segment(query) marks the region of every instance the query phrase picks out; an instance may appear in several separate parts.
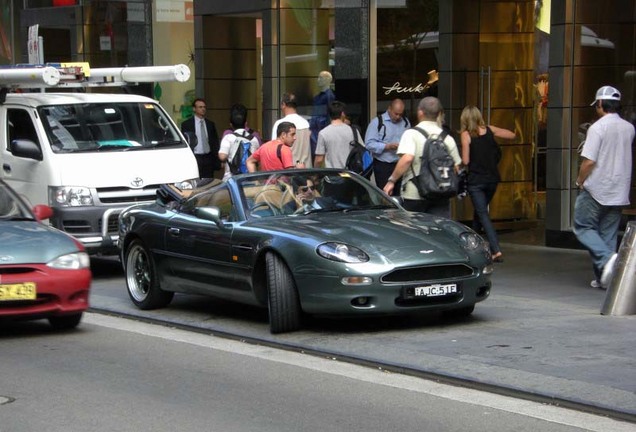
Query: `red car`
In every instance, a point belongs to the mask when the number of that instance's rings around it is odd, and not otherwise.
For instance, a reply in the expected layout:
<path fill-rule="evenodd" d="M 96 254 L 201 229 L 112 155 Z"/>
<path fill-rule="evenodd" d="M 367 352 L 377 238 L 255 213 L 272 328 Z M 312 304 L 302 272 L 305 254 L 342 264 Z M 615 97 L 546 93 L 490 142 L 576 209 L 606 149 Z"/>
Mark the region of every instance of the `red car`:
<path fill-rule="evenodd" d="M 61 329 L 75 328 L 79 323 L 83 313 L 89 307 L 89 293 L 92 277 L 90 269 L 90 260 L 82 244 L 72 237 L 39 221 L 52 217 L 53 211 L 49 206 L 38 205 L 31 211 L 22 199 L 4 182 L 0 179 L 0 319 L 48 319 L 53 327 Z"/>

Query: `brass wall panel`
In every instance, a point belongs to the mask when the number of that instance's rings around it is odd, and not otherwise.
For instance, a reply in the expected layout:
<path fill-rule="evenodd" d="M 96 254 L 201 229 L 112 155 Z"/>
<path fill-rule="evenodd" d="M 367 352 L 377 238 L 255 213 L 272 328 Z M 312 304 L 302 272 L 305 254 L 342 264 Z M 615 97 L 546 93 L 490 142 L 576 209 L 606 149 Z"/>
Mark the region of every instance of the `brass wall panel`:
<path fill-rule="evenodd" d="M 536 211 L 536 197 L 533 191 L 533 187 L 531 182 L 516 182 L 514 183 L 500 183 L 496 193 L 490 205 L 490 216 L 493 221 L 498 221 L 534 218 Z M 472 220 L 473 214 L 472 202 L 469 197 L 461 200 L 455 200 L 453 205 L 454 209 L 453 219 L 467 221 Z"/>
<path fill-rule="evenodd" d="M 452 34 L 452 49 L 454 54 L 453 59 L 453 67 L 456 72 L 464 69 L 474 71 L 479 70 L 479 34 Z"/>
<path fill-rule="evenodd" d="M 520 70 L 518 71 L 492 71 L 491 76 L 491 104 L 493 108 L 534 107 L 534 73 L 531 69 L 526 71 Z"/>
<path fill-rule="evenodd" d="M 516 135 L 515 139 L 511 140 L 497 140 L 501 146 L 506 146 L 516 144 L 522 144 L 531 145 L 533 141 L 533 137 L 532 133 L 534 120 L 534 115 L 533 108 L 500 109 L 494 108 L 491 109 L 490 124 L 514 131 Z"/>
<path fill-rule="evenodd" d="M 241 103 L 245 105 L 249 108 L 255 108 L 255 104 L 257 100 L 256 80 L 232 80 L 208 79 L 204 81 L 205 97 L 208 108 L 208 115 L 213 110 L 225 110 L 223 117 L 223 124 L 227 124 L 227 119 L 229 115 L 229 107 L 234 103 Z"/>
<path fill-rule="evenodd" d="M 502 154 L 502 160 L 500 161 L 499 168 L 500 174 L 503 182 L 528 181 L 532 181 L 533 177 L 532 153 L 532 149 L 530 145 L 510 145 L 506 146 L 501 146 Z"/>
<path fill-rule="evenodd" d="M 534 32 L 533 10 L 535 1 L 531 0 L 513 1 L 508 2 L 502 1 L 491 2 L 487 1 L 481 1 L 480 6 L 480 29 L 482 33 L 507 33 L 530 32 Z"/>
<path fill-rule="evenodd" d="M 247 80 L 255 80 L 257 75 L 257 55 L 255 50 L 236 50 L 230 49 L 220 50 L 216 49 L 212 50 L 208 49 L 198 52 L 203 55 L 203 62 L 206 79 L 224 79 Z"/>
<path fill-rule="evenodd" d="M 256 49 L 257 45 L 256 30 L 256 23 L 254 18 L 209 16 L 202 16 L 202 21 L 203 31 L 201 35 L 203 39 L 203 47 L 207 49 Z"/>
<path fill-rule="evenodd" d="M 526 33 L 514 34 L 480 33 L 480 65 L 487 65 L 496 70 L 520 70 L 528 69 L 532 70 L 534 66 L 534 33 Z"/>

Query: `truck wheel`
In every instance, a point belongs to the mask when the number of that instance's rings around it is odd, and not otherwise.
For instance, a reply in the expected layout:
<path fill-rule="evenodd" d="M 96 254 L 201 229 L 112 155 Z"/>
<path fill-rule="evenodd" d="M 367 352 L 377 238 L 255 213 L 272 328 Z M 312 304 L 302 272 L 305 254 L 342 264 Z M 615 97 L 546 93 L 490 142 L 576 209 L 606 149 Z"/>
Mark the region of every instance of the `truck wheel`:
<path fill-rule="evenodd" d="M 282 259 L 276 254 L 272 252 L 268 252 L 266 256 L 268 299 L 270 330 L 272 334 L 295 331 L 299 329 L 301 325 L 301 310 L 299 298 L 291 273 Z"/>
<path fill-rule="evenodd" d="M 165 307 L 170 303 L 175 293 L 162 290 L 160 287 L 153 260 L 143 243 L 139 240 L 134 240 L 127 249 L 125 261 L 125 268 L 126 282 L 128 293 L 133 303 L 139 308 L 143 310 L 147 310 Z"/>
<path fill-rule="evenodd" d="M 49 317 L 48 320 L 50 324 L 54 329 L 59 330 L 69 330 L 74 328 L 78 326 L 82 318 L 82 312 L 77 314 L 60 316 Z"/>

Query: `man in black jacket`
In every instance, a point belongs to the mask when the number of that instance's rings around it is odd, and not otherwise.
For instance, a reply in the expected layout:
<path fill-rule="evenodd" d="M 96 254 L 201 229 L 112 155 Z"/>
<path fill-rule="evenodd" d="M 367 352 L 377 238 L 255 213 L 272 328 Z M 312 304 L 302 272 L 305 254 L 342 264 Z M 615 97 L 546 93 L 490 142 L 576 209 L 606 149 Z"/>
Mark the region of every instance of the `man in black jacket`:
<path fill-rule="evenodd" d="M 193 101 L 193 105 L 194 116 L 184 121 L 181 126 L 182 133 L 190 132 L 195 134 L 197 138 L 197 142 L 193 150 L 198 165 L 200 178 L 214 178 L 214 171 L 221 170 L 221 163 L 218 157 L 219 145 L 219 141 L 218 136 L 214 122 L 206 119 L 205 116 L 207 109 L 205 99 L 198 98 Z"/>

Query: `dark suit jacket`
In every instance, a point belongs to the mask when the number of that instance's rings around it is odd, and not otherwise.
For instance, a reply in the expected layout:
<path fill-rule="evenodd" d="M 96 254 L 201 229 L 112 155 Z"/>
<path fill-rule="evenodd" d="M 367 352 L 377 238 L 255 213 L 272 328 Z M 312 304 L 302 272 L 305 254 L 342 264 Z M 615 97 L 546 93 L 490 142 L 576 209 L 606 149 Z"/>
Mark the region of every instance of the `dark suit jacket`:
<path fill-rule="evenodd" d="M 219 147 L 220 149 L 220 143 L 217 131 L 214 122 L 207 119 L 205 120 L 208 136 L 208 142 L 210 149 L 209 159 L 213 170 L 219 170 L 221 167 L 221 163 L 218 157 Z M 190 132 L 195 135 L 196 130 L 194 121 L 196 116 L 194 116 L 181 123 L 181 132 Z"/>

